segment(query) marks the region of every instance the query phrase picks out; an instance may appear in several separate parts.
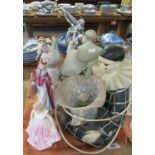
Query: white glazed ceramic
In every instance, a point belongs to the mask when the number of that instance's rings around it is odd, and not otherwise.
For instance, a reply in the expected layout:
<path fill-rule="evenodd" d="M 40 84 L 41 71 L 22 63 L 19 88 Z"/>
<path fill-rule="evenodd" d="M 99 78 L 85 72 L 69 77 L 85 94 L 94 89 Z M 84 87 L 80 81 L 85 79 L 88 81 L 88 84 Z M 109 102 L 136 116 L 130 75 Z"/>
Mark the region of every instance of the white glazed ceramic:
<path fill-rule="evenodd" d="M 84 14 L 88 16 L 95 16 L 96 14 L 96 10 L 84 10 Z"/>
<path fill-rule="evenodd" d="M 117 5 L 115 4 L 104 4 L 100 6 L 100 9 L 102 13 L 108 14 L 112 14 L 116 12 L 117 12 Z"/>
<path fill-rule="evenodd" d="M 101 57 L 100 56 L 98 64 L 93 65 L 92 70 L 93 74 L 102 79 L 102 80 L 105 84 L 108 91 L 121 89 L 123 88 L 127 88 L 131 85 L 132 81 L 132 64 L 125 60 L 121 62 L 110 61 L 105 59 Z"/>
<path fill-rule="evenodd" d="M 70 13 L 75 13 L 76 9 L 76 6 L 75 6 L 69 5 L 71 6 L 63 6 L 64 9 Z"/>
<path fill-rule="evenodd" d="M 85 10 L 89 10 L 96 9 L 95 5 L 89 4 L 87 4 L 82 7 L 84 11 Z"/>
<path fill-rule="evenodd" d="M 84 62 L 89 62 L 94 60 L 98 58 L 100 54 L 102 49 L 91 42 L 87 42 L 82 45 L 78 47 L 77 58 L 79 61 Z"/>
<path fill-rule="evenodd" d="M 85 33 L 86 38 L 90 41 L 91 41 L 95 42 L 97 38 L 96 32 L 95 31 L 90 29 L 89 31 L 88 29 Z"/>
<path fill-rule="evenodd" d="M 77 52 L 77 50 L 75 50 L 73 45 L 73 41 L 70 41 L 67 49 L 67 55 L 62 66 L 61 70 L 61 74 L 65 76 L 72 76 L 77 75 L 83 71 L 86 67 L 86 64 L 84 63 L 79 62 L 76 58 Z"/>
<path fill-rule="evenodd" d="M 75 3 L 75 6 L 79 9 L 81 9 L 84 5 L 84 3 Z"/>
<path fill-rule="evenodd" d="M 65 3 L 61 3 L 57 5 L 60 7 L 72 6 L 70 5 L 72 4 Z"/>

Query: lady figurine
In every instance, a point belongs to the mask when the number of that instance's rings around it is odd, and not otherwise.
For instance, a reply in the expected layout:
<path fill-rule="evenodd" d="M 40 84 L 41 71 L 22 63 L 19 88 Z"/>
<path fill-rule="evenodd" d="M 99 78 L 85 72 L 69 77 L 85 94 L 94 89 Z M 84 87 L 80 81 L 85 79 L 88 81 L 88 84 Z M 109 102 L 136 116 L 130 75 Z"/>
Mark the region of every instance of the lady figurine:
<path fill-rule="evenodd" d="M 47 55 L 50 49 L 49 43 L 50 45 L 51 41 L 49 38 L 40 37 L 38 40 L 40 44 L 40 46 L 37 52 L 38 56 L 37 55 L 37 60 L 40 60 L 41 56 Z"/>
<path fill-rule="evenodd" d="M 53 39 L 52 45 L 50 46 L 48 46 L 48 52 L 43 52 L 40 57 L 40 60 L 45 63 L 46 63 L 46 69 L 48 73 L 52 80 L 52 88 L 55 89 L 55 87 L 56 87 L 59 76 L 59 71 L 57 67 L 58 63 L 59 65 L 60 59 L 60 55 L 58 51 L 58 49 L 55 38 L 51 38 Z"/>
<path fill-rule="evenodd" d="M 53 108 L 54 110 L 54 104 L 53 93 L 52 84 L 52 80 L 48 73 L 46 69 L 47 62 L 43 62 L 42 58 L 39 62 L 39 63 L 35 72 L 32 72 L 31 77 L 32 75 L 32 80 L 33 80 L 31 84 L 31 88 L 37 92 L 38 97 L 38 101 L 42 104 L 43 104 L 43 108 L 48 110 L 51 111 L 52 111 Z"/>
<path fill-rule="evenodd" d="M 27 129 L 26 130 L 27 134 L 28 132 L 28 138 L 27 140 L 29 144 L 33 147 L 38 150 L 44 150 L 52 146 L 54 144 L 52 143 L 58 142 L 61 138 L 59 133 L 57 130 L 56 126 L 52 117 L 48 114 L 48 110 L 43 108 L 42 104 L 39 104 L 37 103 L 33 105 L 33 109 L 31 112 L 31 114 L 29 124 Z"/>

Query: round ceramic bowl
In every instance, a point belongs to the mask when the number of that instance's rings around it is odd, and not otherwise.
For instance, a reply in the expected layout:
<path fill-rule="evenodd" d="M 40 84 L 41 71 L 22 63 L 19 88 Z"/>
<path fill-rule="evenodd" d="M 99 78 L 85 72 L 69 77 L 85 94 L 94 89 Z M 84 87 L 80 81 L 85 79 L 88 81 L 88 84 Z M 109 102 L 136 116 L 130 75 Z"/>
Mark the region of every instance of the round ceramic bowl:
<path fill-rule="evenodd" d="M 33 10 L 25 4 L 23 6 L 23 12 L 24 16 L 26 14 L 28 14 Z"/>
<path fill-rule="evenodd" d="M 117 44 L 122 45 L 126 42 L 123 40 L 124 39 L 120 37 L 115 34 L 116 33 L 111 32 L 109 33 L 105 33 L 99 36 L 99 40 L 101 41 L 103 46 L 106 45 L 113 44 Z"/>
<path fill-rule="evenodd" d="M 89 4 L 87 4 L 82 7 L 83 11 L 86 10 L 96 10 L 96 9 L 95 5 Z"/>
<path fill-rule="evenodd" d="M 61 3 L 57 5 L 60 7 L 64 7 L 71 6 L 71 4 L 65 3 Z"/>
<path fill-rule="evenodd" d="M 96 10 L 84 10 L 84 14 L 88 16 L 95 16 L 96 14 Z"/>
<path fill-rule="evenodd" d="M 121 9 L 117 9 L 117 11 L 118 13 L 123 15 L 126 16 L 130 16 L 132 14 L 132 10 L 123 9 L 119 8 Z"/>
<path fill-rule="evenodd" d="M 75 6 L 80 9 L 84 6 L 84 3 L 75 3 Z"/>
<path fill-rule="evenodd" d="M 76 6 L 64 6 L 63 8 L 67 11 L 72 14 L 76 12 Z"/>
<path fill-rule="evenodd" d="M 23 53 L 32 53 L 37 50 L 38 50 L 39 46 L 39 44 L 31 44 L 23 48 Z"/>
<path fill-rule="evenodd" d="M 53 5 L 54 7 L 54 2 L 50 1 L 42 1 L 41 4 L 43 7 L 49 5 Z"/>
<path fill-rule="evenodd" d="M 54 6 L 52 5 L 48 5 L 44 7 L 49 11 L 50 11 L 54 9 Z"/>
<path fill-rule="evenodd" d="M 117 12 L 117 5 L 113 4 L 104 4 L 100 6 L 100 11 L 105 14 L 112 14 Z"/>
<path fill-rule="evenodd" d="M 37 51 L 32 52 L 34 53 L 26 53 L 28 54 L 23 53 L 23 57 L 24 59 L 28 59 L 30 57 L 36 57 L 37 55 Z"/>

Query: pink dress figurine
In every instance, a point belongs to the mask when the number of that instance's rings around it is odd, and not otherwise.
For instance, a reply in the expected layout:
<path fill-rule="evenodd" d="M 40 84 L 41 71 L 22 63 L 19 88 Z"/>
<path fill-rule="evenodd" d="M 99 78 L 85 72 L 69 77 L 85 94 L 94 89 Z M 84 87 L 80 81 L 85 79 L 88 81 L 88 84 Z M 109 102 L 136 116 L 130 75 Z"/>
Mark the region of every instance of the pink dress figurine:
<path fill-rule="evenodd" d="M 27 140 L 29 144 L 33 147 L 38 150 L 44 150 L 52 146 L 53 143 L 58 142 L 61 138 L 59 132 L 58 132 L 53 118 L 48 114 L 48 110 L 47 109 L 43 109 L 42 104 L 35 104 L 31 113 L 31 116 L 28 127 L 26 130 L 26 131 L 28 134 L 28 138 Z"/>

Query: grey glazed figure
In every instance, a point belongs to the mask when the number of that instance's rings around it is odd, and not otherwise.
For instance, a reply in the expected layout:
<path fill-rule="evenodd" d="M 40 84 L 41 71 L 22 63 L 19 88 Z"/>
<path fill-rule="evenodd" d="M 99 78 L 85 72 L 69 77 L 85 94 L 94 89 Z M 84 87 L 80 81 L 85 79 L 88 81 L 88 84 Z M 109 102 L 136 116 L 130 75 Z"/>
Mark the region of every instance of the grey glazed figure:
<path fill-rule="evenodd" d="M 100 47 L 96 46 L 93 42 L 88 41 L 87 40 L 84 44 L 79 46 L 77 50 L 77 54 L 76 56 L 79 61 L 85 63 L 87 63 L 87 69 L 85 73 L 85 76 L 88 77 L 92 74 L 92 66 L 98 62 L 98 59 L 102 50 Z"/>

